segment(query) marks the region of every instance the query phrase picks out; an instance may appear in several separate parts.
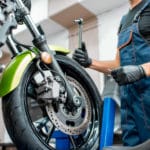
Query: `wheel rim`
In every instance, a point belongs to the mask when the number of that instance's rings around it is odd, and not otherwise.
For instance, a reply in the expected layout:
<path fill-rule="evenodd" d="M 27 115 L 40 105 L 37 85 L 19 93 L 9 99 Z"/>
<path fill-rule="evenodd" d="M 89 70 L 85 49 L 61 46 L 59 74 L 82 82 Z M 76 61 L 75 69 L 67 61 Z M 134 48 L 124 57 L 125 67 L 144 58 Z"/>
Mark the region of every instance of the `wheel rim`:
<path fill-rule="evenodd" d="M 40 141 L 50 149 L 54 149 L 55 150 L 57 146 L 56 143 L 59 134 L 61 136 L 63 135 L 70 143 L 70 149 L 86 149 L 92 147 L 96 141 L 99 135 L 99 128 L 98 119 L 95 117 L 98 115 L 96 111 L 96 107 L 94 110 L 93 104 L 94 105 L 87 92 L 88 91 L 85 91 L 83 86 L 74 78 L 68 75 L 68 79 L 77 91 L 80 91 L 80 94 L 88 99 L 88 103 L 90 103 L 90 112 L 91 110 L 90 122 L 86 128 L 87 128 L 84 132 L 76 135 L 69 135 L 65 134 L 60 130 L 58 130 L 58 126 L 55 126 L 51 120 L 51 118 L 48 114 L 47 108 L 49 108 L 49 106 L 43 102 L 42 101 L 40 102 L 36 100 L 36 95 L 34 89 L 36 85 L 33 81 L 33 77 L 35 73 L 34 71 L 33 74 L 29 77 L 28 82 L 26 88 L 26 92 L 25 90 L 26 96 L 25 107 L 30 124 L 33 130 L 35 135 L 39 138 Z M 56 136 L 56 132 L 57 134 L 57 139 Z"/>

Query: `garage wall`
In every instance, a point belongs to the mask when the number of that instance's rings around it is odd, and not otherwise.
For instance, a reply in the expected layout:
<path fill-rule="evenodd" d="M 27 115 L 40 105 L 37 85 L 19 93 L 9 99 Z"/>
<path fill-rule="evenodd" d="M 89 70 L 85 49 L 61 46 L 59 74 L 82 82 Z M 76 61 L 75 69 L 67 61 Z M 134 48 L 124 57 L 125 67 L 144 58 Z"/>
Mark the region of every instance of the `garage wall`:
<path fill-rule="evenodd" d="M 113 59 L 115 55 L 116 51 L 117 41 L 117 34 L 119 25 L 121 18 L 128 10 L 128 4 L 127 4 L 117 8 L 116 8 L 110 11 L 108 11 L 98 16 L 99 24 L 99 46 L 100 52 L 99 59 L 103 60 L 108 59 Z"/>
<path fill-rule="evenodd" d="M 61 31 L 60 31 L 54 34 L 47 35 L 47 40 L 50 45 L 57 45 L 61 46 L 65 48 L 68 48 L 69 43 L 68 36 L 69 38 L 69 34 L 68 30 L 63 30 Z"/>

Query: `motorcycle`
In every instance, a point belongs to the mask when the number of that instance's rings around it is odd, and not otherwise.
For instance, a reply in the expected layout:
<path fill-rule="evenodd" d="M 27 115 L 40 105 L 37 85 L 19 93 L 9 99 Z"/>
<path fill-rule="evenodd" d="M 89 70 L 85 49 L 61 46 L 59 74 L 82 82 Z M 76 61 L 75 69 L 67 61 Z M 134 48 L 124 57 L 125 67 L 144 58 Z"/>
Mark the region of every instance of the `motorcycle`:
<path fill-rule="evenodd" d="M 86 71 L 76 62 L 67 56 L 71 51 L 61 47 L 48 46 L 44 33 L 41 26 L 36 26 L 31 18 L 29 9 L 31 9 L 25 5 L 32 3 L 28 0 L 0 0 L 0 46 L 7 44 L 12 55 L 12 59 L 8 65 L 3 70 L 0 81 L 0 95 L 2 98 L 2 109 L 6 128 L 13 142 L 14 142 L 18 150 L 35 150 L 39 149 L 44 150 L 56 150 L 56 140 L 58 139 L 53 136 L 58 131 L 65 134 L 70 143 L 70 149 L 75 150 L 95 150 L 99 148 L 101 121 L 101 111 L 102 107 L 101 102 L 101 97 L 93 81 Z M 16 29 L 18 24 L 21 24 L 24 23 L 30 32 L 33 38 L 33 46 L 23 44 L 15 39 L 12 30 Z"/>

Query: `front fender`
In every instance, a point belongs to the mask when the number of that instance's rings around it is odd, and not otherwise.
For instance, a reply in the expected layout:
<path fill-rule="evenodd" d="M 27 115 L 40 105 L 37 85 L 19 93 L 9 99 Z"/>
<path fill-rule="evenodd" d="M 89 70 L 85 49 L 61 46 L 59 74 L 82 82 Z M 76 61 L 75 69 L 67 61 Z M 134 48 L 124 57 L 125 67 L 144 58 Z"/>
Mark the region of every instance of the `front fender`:
<path fill-rule="evenodd" d="M 0 81 L 0 97 L 4 96 L 15 89 L 18 86 L 22 76 L 26 68 L 31 61 L 36 57 L 35 53 L 32 52 L 28 50 L 18 55 L 14 58 L 13 59 L 7 66 L 2 75 Z"/>
<path fill-rule="evenodd" d="M 49 45 L 49 48 L 57 53 L 64 55 L 66 55 L 70 53 L 71 51 L 70 50 L 60 46 L 56 45 Z"/>

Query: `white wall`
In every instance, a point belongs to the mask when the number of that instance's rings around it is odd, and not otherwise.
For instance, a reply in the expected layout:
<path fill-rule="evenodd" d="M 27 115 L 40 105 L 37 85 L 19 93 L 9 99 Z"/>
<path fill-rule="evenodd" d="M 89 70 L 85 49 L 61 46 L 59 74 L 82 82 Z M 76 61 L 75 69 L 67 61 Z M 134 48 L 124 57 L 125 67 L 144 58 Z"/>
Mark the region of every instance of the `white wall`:
<path fill-rule="evenodd" d="M 49 14 L 50 16 L 56 14 L 54 13 L 58 13 L 58 12 L 63 10 L 64 9 L 65 9 L 70 6 L 78 2 L 76 1 L 78 0 L 49 0 Z"/>
<path fill-rule="evenodd" d="M 69 42 L 68 37 L 69 35 L 67 30 L 61 30 L 63 31 L 53 34 L 49 35 L 47 38 L 48 43 L 52 45 L 57 45 L 61 46 L 65 48 L 69 48 Z"/>
<path fill-rule="evenodd" d="M 110 60 L 114 59 L 116 53 L 117 43 L 117 34 L 119 25 L 121 18 L 128 10 L 128 4 L 127 4 L 117 8 L 116 8 L 110 11 L 104 13 L 98 16 L 99 24 L 99 46 L 100 54 L 99 59 L 102 60 Z"/>
<path fill-rule="evenodd" d="M 42 20 L 46 19 L 48 16 L 48 0 L 31 0 L 32 4 L 31 13 L 31 15 L 33 19 L 36 23 L 41 21 Z"/>

